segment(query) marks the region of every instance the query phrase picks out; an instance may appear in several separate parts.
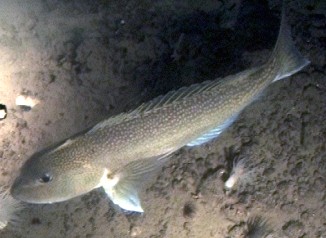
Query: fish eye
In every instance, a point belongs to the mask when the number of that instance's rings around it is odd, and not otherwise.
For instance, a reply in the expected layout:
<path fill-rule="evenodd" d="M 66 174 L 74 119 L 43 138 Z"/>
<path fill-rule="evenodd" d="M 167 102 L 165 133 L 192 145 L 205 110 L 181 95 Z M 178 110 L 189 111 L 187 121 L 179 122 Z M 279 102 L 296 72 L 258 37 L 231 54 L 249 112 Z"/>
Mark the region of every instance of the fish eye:
<path fill-rule="evenodd" d="M 52 180 L 52 176 L 50 174 L 46 173 L 40 177 L 39 180 L 41 183 L 47 183 L 51 181 Z"/>

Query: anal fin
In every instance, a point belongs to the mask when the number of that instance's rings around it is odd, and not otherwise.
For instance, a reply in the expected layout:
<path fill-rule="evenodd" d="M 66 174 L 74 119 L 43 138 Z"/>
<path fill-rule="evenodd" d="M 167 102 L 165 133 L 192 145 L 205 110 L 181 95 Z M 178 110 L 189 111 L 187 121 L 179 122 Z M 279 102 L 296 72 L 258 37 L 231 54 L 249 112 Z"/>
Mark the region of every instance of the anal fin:
<path fill-rule="evenodd" d="M 106 170 L 101 180 L 100 184 L 104 189 L 107 194 L 113 203 L 126 210 L 131 211 L 139 212 L 143 212 L 138 194 L 141 189 L 146 183 L 151 181 L 151 179 L 155 173 L 169 158 L 168 154 L 165 155 L 131 162 L 117 172 L 111 174 Z"/>
<path fill-rule="evenodd" d="M 191 147 L 200 145 L 205 143 L 217 137 L 228 127 L 234 122 L 237 117 L 238 114 L 236 114 L 229 118 L 221 124 L 212 130 L 204 134 L 203 135 L 187 144 L 187 146 Z"/>

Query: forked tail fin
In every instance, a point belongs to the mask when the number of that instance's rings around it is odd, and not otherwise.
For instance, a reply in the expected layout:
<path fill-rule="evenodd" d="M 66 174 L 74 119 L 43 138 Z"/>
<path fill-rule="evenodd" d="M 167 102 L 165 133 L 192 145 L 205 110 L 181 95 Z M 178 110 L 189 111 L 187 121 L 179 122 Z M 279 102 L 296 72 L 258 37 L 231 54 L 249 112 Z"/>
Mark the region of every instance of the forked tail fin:
<path fill-rule="evenodd" d="M 299 51 L 296 48 L 292 40 L 291 31 L 288 25 L 286 20 L 284 3 L 283 2 L 281 24 L 277 41 L 273 52 L 269 61 L 269 63 L 276 65 L 278 69 L 277 75 L 273 82 L 285 78 L 294 74 L 310 63 L 310 61 L 303 57 Z"/>

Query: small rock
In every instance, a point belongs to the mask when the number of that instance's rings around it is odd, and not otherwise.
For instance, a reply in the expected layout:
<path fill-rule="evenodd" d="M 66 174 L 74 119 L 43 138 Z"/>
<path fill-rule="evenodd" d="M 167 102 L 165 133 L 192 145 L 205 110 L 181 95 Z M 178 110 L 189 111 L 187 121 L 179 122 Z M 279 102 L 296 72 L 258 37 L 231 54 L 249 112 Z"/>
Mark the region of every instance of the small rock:
<path fill-rule="evenodd" d="M 130 233 L 131 238 L 132 237 L 136 237 L 140 235 L 142 233 L 141 228 L 137 226 L 133 226 L 132 228 L 131 226 Z"/>

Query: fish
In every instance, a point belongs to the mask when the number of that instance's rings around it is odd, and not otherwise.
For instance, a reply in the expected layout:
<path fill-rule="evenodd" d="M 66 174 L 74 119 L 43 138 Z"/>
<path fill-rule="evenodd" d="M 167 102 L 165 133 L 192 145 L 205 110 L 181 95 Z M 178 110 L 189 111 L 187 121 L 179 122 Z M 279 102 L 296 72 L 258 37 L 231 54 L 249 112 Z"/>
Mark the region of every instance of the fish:
<path fill-rule="evenodd" d="M 14 198 L 24 202 L 40 204 L 61 202 L 80 196 L 98 188 L 102 188 L 113 203 L 123 209 L 140 213 L 144 211 L 141 204 L 139 196 L 140 190 L 150 182 L 164 164 L 171 159 L 173 153 L 184 146 L 192 147 L 201 145 L 217 137 L 231 125 L 242 111 L 262 94 L 267 87 L 273 83 L 286 78 L 296 73 L 309 64 L 309 60 L 302 56 L 295 46 L 291 38 L 290 29 L 286 22 L 283 9 L 280 29 L 275 46 L 268 60 L 260 66 L 251 68 L 233 75 L 181 88 L 167 93 L 141 105 L 132 111 L 119 114 L 100 122 L 90 129 L 31 156 L 23 165 L 11 188 L 11 193 Z"/>

